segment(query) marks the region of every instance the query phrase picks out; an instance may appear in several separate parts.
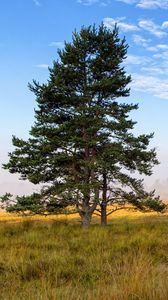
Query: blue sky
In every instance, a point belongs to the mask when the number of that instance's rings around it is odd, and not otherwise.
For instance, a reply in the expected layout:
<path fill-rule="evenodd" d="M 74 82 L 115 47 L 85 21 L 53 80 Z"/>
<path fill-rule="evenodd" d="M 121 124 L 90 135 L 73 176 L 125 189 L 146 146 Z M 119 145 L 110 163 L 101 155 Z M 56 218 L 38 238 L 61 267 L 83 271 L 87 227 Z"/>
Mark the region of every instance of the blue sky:
<path fill-rule="evenodd" d="M 52 66 L 52 62 L 57 59 L 57 49 L 62 47 L 64 41 L 71 41 L 72 31 L 79 30 L 82 25 L 89 25 L 94 23 L 98 26 L 102 21 L 110 30 L 117 21 L 121 37 L 125 36 L 129 46 L 127 59 L 124 64 L 127 71 L 132 77 L 131 94 L 128 100 L 139 104 L 139 110 L 131 114 L 133 119 L 138 121 L 135 129 L 135 133 L 146 133 L 155 132 L 155 136 L 150 146 L 157 148 L 160 165 L 154 168 L 154 174 L 149 178 L 145 178 L 145 183 L 148 188 L 155 186 L 158 193 L 168 198 L 168 144 L 167 140 L 168 124 L 167 118 L 168 110 L 168 0 L 15 0 L 11 1 L 7 0 L 1 2 L 0 19 L 0 104 L 0 163 L 5 163 L 8 159 L 6 154 L 12 150 L 11 138 L 13 134 L 21 138 L 27 139 L 29 131 L 34 121 L 35 96 L 27 89 L 27 84 L 34 79 L 44 83 L 48 77 L 48 66 Z M 35 191 L 37 187 L 25 182 L 19 181 L 17 175 L 12 175 L 5 171 L 0 169 L 0 194 L 8 192 L 23 194 Z"/>

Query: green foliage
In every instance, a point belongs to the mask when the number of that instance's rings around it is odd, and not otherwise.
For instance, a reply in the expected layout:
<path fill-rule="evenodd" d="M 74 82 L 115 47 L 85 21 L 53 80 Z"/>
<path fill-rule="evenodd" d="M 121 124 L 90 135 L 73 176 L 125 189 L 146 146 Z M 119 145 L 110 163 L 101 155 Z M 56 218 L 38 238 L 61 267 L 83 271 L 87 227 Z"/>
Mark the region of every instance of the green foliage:
<path fill-rule="evenodd" d="M 1 203 L 2 203 L 1 207 L 2 209 L 6 209 L 7 212 L 15 212 L 24 215 L 30 215 L 39 214 L 43 215 L 56 214 L 65 213 L 66 210 L 65 210 L 68 205 L 68 203 L 64 202 L 64 203 L 58 199 L 54 197 L 48 197 L 46 198 L 44 194 L 40 193 L 33 193 L 32 195 L 24 196 L 16 196 L 16 198 L 13 197 L 13 195 L 6 193 L 4 196 L 0 197 Z"/>
<path fill-rule="evenodd" d="M 167 206 L 160 198 L 161 197 L 156 197 L 154 196 L 155 192 L 155 191 L 148 193 L 147 192 L 139 195 L 138 195 L 131 192 L 130 193 L 126 193 L 125 198 L 127 202 L 131 204 L 136 208 L 142 211 L 151 211 L 164 212 Z"/>

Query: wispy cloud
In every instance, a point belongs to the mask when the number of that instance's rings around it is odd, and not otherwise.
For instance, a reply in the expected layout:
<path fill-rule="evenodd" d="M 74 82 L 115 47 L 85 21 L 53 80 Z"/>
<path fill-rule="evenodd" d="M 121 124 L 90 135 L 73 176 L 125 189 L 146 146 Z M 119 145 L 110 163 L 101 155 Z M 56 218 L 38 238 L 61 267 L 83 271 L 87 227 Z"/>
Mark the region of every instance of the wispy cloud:
<path fill-rule="evenodd" d="M 167 68 L 158 67 L 156 66 L 157 67 L 153 66 L 154 67 L 150 66 L 152 67 L 142 67 L 141 69 L 142 73 L 144 70 L 146 74 L 148 71 L 148 73 L 153 75 L 154 74 L 160 75 L 165 74 L 166 71 L 167 73 Z"/>
<path fill-rule="evenodd" d="M 121 30 L 125 32 L 128 31 L 137 31 L 139 30 L 138 26 L 137 26 L 133 24 L 128 23 L 124 21 L 125 19 L 125 17 L 121 18 L 116 18 L 116 19 L 108 17 L 107 17 L 105 18 L 104 18 L 103 22 L 106 27 L 110 29 L 114 28 L 114 25 L 117 24 L 117 25 Z"/>
<path fill-rule="evenodd" d="M 137 25 L 126 22 L 125 17 L 116 18 L 106 17 L 103 21 L 105 26 L 110 29 L 112 29 L 116 23 L 120 29 L 121 30 L 125 32 L 128 31 L 138 31 L 143 30 L 147 31 L 151 34 L 159 38 L 163 38 L 163 37 L 167 36 L 167 32 L 163 29 L 168 28 L 168 21 L 165 22 L 160 25 L 155 24 L 152 20 L 148 20 L 144 19 L 140 20 Z M 143 43 L 143 45 L 147 45 L 147 41 L 149 41 L 145 39 L 139 35 L 135 35 L 134 38 L 134 42 L 138 44 Z"/>
<path fill-rule="evenodd" d="M 33 0 L 34 4 L 39 7 L 41 6 L 41 3 L 37 0 Z"/>
<path fill-rule="evenodd" d="M 111 2 L 111 0 L 77 0 L 77 3 L 87 6 L 90 6 L 94 4 L 99 4 L 101 6 L 106 6 L 110 4 Z"/>
<path fill-rule="evenodd" d="M 151 46 L 150 44 L 152 40 L 151 39 L 147 39 L 143 37 L 140 35 L 134 34 L 132 37 L 133 41 L 136 45 L 144 47 L 147 50 L 153 52 L 164 51 L 168 50 L 168 45 L 166 44 L 158 44 Z"/>
<path fill-rule="evenodd" d="M 157 52 L 158 50 L 159 49 L 155 46 L 149 46 L 145 48 L 147 49 L 146 50 L 150 51 L 151 52 Z"/>
<path fill-rule="evenodd" d="M 140 35 L 133 35 L 132 40 L 133 38 L 133 41 L 136 45 L 144 47 L 147 50 L 153 52 L 157 52 L 158 50 L 156 46 L 150 46 L 151 39 L 147 39 L 143 37 Z"/>
<path fill-rule="evenodd" d="M 137 0 L 116 0 L 127 4 L 133 4 L 137 2 Z"/>
<path fill-rule="evenodd" d="M 162 23 L 162 28 L 164 29 L 168 28 L 168 21 L 166 21 Z"/>
<path fill-rule="evenodd" d="M 155 46 L 157 47 L 157 48 L 161 50 L 168 50 L 168 45 L 166 44 L 159 44 Z"/>
<path fill-rule="evenodd" d="M 131 65 L 129 64 L 136 65 L 143 65 L 147 64 L 152 61 L 151 58 L 145 56 L 141 56 L 133 55 L 129 54 L 131 55 L 127 55 L 127 57 L 125 61 L 126 64 Z"/>
<path fill-rule="evenodd" d="M 132 74 L 133 81 L 132 82 L 132 88 L 137 91 L 146 92 L 152 93 L 153 95 L 159 98 L 168 100 L 168 80 L 164 80 L 153 76 L 147 76 L 136 74 Z"/>
<path fill-rule="evenodd" d="M 138 1 L 137 6 L 138 7 L 145 9 L 154 9 L 159 8 L 164 9 L 168 9 L 168 0 L 140 0 L 142 1 Z"/>
<path fill-rule="evenodd" d="M 64 46 L 64 42 L 58 41 L 53 41 L 55 42 L 51 42 L 49 45 L 49 46 L 59 48 L 63 48 Z"/>
<path fill-rule="evenodd" d="M 133 36 L 133 40 L 136 45 L 140 45 L 144 47 L 148 47 L 149 43 L 151 40 L 149 39 L 147 39 L 143 37 L 140 35 L 134 34 Z"/>
<path fill-rule="evenodd" d="M 134 4 L 138 7 L 144 9 L 158 9 L 156 8 L 164 9 L 168 9 L 168 0 L 116 0 L 127 4 Z"/>
<path fill-rule="evenodd" d="M 146 31 L 147 31 L 155 36 L 159 38 L 165 37 L 167 34 L 166 32 L 162 30 L 162 24 L 161 26 L 156 24 L 151 20 L 140 20 L 138 24 L 140 28 L 141 28 Z"/>
<path fill-rule="evenodd" d="M 153 55 L 154 58 L 158 58 L 160 60 L 161 59 L 165 61 L 166 62 L 168 62 L 168 51 L 163 51 L 163 52 L 156 54 Z"/>
<path fill-rule="evenodd" d="M 49 65 L 47 64 L 40 64 L 36 65 L 37 68 L 48 69 Z"/>

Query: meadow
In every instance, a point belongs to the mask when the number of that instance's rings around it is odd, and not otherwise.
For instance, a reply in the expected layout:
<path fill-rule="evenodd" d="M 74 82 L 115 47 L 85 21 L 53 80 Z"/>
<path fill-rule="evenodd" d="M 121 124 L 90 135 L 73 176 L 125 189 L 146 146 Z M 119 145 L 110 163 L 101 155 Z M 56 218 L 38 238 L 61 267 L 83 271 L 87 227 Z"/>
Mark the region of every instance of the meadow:
<path fill-rule="evenodd" d="M 69 219 L 59 216 L 47 219 L 20 219 L 16 222 L 16 216 L 7 215 L 2 213 L 0 219 L 0 300 L 18 299 L 36 300 L 135 300 L 141 299 L 146 300 L 168 300 L 168 216 L 157 216 L 157 214 L 132 216 L 130 212 L 117 213 L 120 215 L 114 217 L 109 220 L 109 225 L 105 227 L 101 227 L 95 220 L 89 230 L 83 230 L 80 226 L 78 218 Z"/>

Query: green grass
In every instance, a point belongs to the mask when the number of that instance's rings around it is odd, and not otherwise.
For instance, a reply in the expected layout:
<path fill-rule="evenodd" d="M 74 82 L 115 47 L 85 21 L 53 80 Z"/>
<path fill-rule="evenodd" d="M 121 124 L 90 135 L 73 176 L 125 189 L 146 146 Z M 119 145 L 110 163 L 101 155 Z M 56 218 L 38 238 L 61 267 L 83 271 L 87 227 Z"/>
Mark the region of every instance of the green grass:
<path fill-rule="evenodd" d="M 119 222 L 110 225 L 105 228 L 93 224 L 89 230 L 83 230 L 79 225 L 71 224 L 65 224 L 57 222 L 35 222 L 27 221 L 17 224 L 0 223 L 0 300 L 14 300 L 18 299 L 35 300 L 128 300 L 164 300 L 168 299 L 168 228 L 167 221 L 163 217 L 163 221 L 155 222 L 156 221 L 126 222 Z"/>

